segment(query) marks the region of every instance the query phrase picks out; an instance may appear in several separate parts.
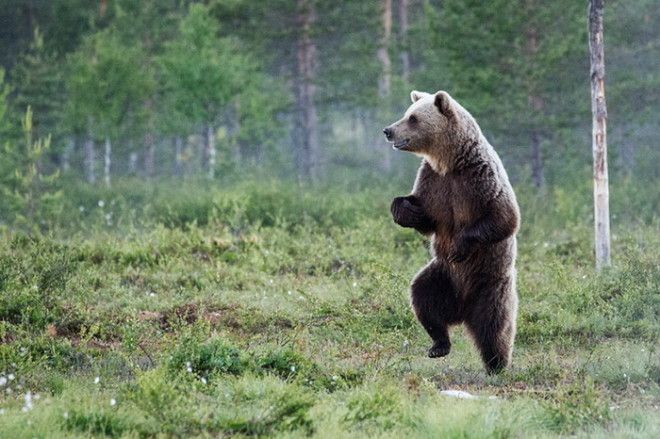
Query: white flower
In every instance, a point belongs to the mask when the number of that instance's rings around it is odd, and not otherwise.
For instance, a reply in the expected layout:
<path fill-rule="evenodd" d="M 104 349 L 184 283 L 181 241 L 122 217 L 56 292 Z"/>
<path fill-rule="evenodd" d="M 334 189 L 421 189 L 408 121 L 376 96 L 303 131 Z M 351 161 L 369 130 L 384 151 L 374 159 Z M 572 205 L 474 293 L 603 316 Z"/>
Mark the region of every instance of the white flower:
<path fill-rule="evenodd" d="M 0 378 L 0 386 L 4 386 L 6 385 L 8 381 L 6 377 L 2 376 Z"/>
<path fill-rule="evenodd" d="M 191 362 L 187 361 L 189 362 L 186 362 L 186 368 L 187 372 L 192 373 L 193 369 L 192 370 Z"/>
<path fill-rule="evenodd" d="M 295 366 L 292 365 L 290 368 L 291 372 L 295 372 L 296 369 Z"/>
<path fill-rule="evenodd" d="M 84 212 L 85 211 L 85 207 L 83 206 L 79 206 L 79 210 L 80 212 Z"/>
<path fill-rule="evenodd" d="M 27 412 L 31 410 L 33 407 L 33 396 L 32 394 L 29 390 L 24 396 L 24 405 L 22 409 L 23 412 Z"/>
<path fill-rule="evenodd" d="M 207 384 L 207 379 L 203 377 L 201 377 L 200 380 L 203 384 Z"/>
<path fill-rule="evenodd" d="M 98 384 L 100 382 L 100 378 L 98 375 L 96 378 L 95 376 L 94 383 L 94 384 Z"/>
<path fill-rule="evenodd" d="M 15 375 L 12 373 L 10 373 L 7 377 L 9 381 L 13 381 L 15 379 Z"/>
<path fill-rule="evenodd" d="M 105 204 L 104 200 L 99 200 L 98 202 L 98 206 L 102 208 L 103 208 Z"/>
<path fill-rule="evenodd" d="M 110 404 L 111 406 L 115 406 L 117 402 L 116 399 L 112 398 L 111 400 L 110 398 Z"/>
<path fill-rule="evenodd" d="M 63 414 L 63 417 L 66 419 L 68 419 L 69 415 L 68 412 L 65 411 Z"/>

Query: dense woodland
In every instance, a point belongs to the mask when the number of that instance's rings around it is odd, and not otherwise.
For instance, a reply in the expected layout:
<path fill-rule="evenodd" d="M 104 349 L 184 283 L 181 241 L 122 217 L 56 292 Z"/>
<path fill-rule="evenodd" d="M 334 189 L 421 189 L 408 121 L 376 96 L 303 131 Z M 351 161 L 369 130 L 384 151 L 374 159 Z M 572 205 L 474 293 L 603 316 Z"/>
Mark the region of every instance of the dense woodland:
<path fill-rule="evenodd" d="M 389 0 L 334 2 L 309 0 L 256 2 L 244 0 L 185 1 L 181 0 L 100 0 L 1 0 L 0 5 L 0 62 L 3 68 L 1 110 L 4 153 L 2 176 L 7 176 L 24 154 L 22 123 L 28 106 L 32 113 L 31 140 L 51 138 L 40 164 L 46 174 L 56 169 L 77 179 L 110 185 L 116 176 L 163 177 L 270 175 L 311 180 L 369 174 L 398 173 L 413 161 L 389 150 L 379 131 L 407 108 L 409 90 L 447 90 L 475 115 L 517 182 L 529 181 L 538 187 L 576 181 L 588 175 L 590 156 L 590 109 L 586 3 L 572 0 L 540 1 Z M 660 43 L 657 32 L 660 5 L 654 0 L 608 1 L 605 19 L 606 61 L 610 130 L 610 160 L 614 175 L 643 180 L 658 178 L 658 125 Z"/>

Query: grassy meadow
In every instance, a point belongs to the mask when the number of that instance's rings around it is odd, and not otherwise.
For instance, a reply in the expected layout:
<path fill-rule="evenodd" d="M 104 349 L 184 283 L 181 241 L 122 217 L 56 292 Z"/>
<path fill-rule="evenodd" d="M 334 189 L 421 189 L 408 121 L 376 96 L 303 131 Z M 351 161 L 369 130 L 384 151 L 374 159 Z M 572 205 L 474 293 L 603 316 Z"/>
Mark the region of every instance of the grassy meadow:
<path fill-rule="evenodd" d="M 138 184 L 119 180 L 112 190 L 72 186 L 64 194 L 65 206 L 40 233 L 27 233 L 6 226 L 0 230 L 0 438 L 110 437 L 115 438 L 260 436 L 345 438 L 366 437 L 476 438 L 485 437 L 660 437 L 660 320 L 660 230 L 657 195 L 626 183 L 612 188 L 614 267 L 598 275 L 593 269 L 590 185 L 571 189 L 553 188 L 541 196 L 523 186 L 516 187 L 524 219 L 519 237 L 518 284 L 520 307 L 512 368 L 497 376 L 488 376 L 466 333 L 460 327 L 452 330 L 453 351 L 444 359 L 427 359 L 428 338 L 408 306 L 408 284 L 429 257 L 423 237 L 393 224 L 388 210 L 391 197 L 406 193 L 406 186 L 381 183 L 302 189 L 294 184 L 272 181 L 209 187 L 197 184 Z M 463 400 L 440 393 L 444 390 L 461 390 L 477 397 Z"/>

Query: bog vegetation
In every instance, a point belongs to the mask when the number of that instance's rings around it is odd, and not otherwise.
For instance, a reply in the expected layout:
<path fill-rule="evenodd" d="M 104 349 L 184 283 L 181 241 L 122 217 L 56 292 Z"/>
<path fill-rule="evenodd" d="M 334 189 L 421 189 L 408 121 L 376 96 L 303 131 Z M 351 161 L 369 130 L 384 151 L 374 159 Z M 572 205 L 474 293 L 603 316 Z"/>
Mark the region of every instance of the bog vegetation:
<path fill-rule="evenodd" d="M 424 437 L 660 437 L 660 286 L 660 199 L 658 167 L 658 4 L 651 0 L 607 2 L 605 14 L 613 268 L 594 272 L 586 5 L 579 2 L 411 0 L 353 1 L 103 1 L 55 0 L 47 2 L 0 0 L 0 194 L 0 437 Z M 452 354 L 438 361 L 425 358 L 429 340 L 408 306 L 408 281 L 429 256 L 422 236 L 392 224 L 388 203 L 409 190 L 417 160 L 390 152 L 379 131 L 404 111 L 410 89 L 446 89 L 473 113 L 506 164 L 523 212 L 518 259 L 520 307 L 512 369 L 489 377 L 464 331 L 454 330 Z M 468 392 L 471 398 L 455 399 L 447 390 Z"/>

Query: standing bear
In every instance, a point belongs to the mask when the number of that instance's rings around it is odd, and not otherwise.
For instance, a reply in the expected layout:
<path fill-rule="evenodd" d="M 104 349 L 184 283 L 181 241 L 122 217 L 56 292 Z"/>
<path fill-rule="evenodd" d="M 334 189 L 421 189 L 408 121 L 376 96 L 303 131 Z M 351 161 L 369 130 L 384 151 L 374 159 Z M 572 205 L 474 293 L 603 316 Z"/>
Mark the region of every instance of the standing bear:
<path fill-rule="evenodd" d="M 411 303 L 417 318 L 434 341 L 427 354 L 432 358 L 445 356 L 450 352 L 449 326 L 465 323 L 478 348 L 488 373 L 498 372 L 509 365 L 516 329 L 517 304 L 515 259 L 516 255 L 516 235 L 520 219 L 517 201 L 499 156 L 483 135 L 475 119 L 444 90 L 434 94 L 412 91 L 411 96 L 412 104 L 401 119 L 384 129 L 385 136 L 395 149 L 410 152 L 423 158 L 411 195 L 393 199 L 391 210 L 394 221 L 401 226 L 411 228 L 430 236 L 432 259 L 414 278 L 411 285 Z"/>

